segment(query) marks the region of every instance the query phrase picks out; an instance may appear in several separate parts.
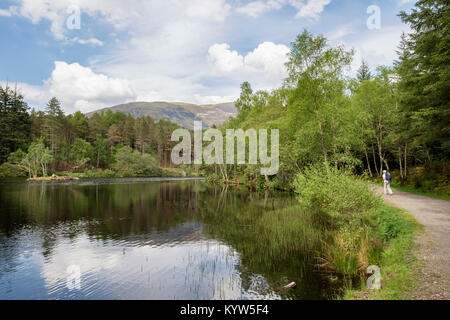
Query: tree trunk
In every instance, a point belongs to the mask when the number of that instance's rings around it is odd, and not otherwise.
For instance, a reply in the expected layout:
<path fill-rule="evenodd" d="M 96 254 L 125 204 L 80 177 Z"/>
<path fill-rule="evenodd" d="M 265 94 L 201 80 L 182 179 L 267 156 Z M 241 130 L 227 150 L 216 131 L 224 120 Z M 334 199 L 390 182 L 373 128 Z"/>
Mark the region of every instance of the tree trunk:
<path fill-rule="evenodd" d="M 378 170 L 378 165 L 376 159 L 375 150 L 373 144 L 372 145 L 372 153 L 374 162 L 374 166 L 377 174 L 377 176 L 381 176 Z"/>
<path fill-rule="evenodd" d="M 364 150 L 366 158 L 368 168 L 369 172 L 369 174 L 372 178 L 373 176 L 373 174 L 372 173 L 370 164 L 368 155 L 366 147 L 364 147 Z"/>
<path fill-rule="evenodd" d="M 321 138 L 322 151 L 324 156 L 324 161 L 327 168 L 328 168 L 328 162 L 327 151 L 326 149 L 324 135 L 322 125 L 320 121 L 319 122 L 319 126 Z"/>
<path fill-rule="evenodd" d="M 404 159 L 404 175 L 406 181 L 407 178 L 407 145 L 408 145 L 406 142 L 405 146 Z"/>

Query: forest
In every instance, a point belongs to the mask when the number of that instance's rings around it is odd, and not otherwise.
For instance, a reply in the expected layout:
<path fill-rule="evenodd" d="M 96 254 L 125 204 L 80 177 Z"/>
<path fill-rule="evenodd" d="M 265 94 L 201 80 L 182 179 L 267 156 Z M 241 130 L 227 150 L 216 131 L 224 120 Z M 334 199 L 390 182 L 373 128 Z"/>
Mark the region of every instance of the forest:
<path fill-rule="evenodd" d="M 134 118 L 123 113 L 108 111 L 95 114 L 90 118 L 78 111 L 73 114 L 65 115 L 57 98 L 52 98 L 48 103 L 45 111 L 34 111 L 28 112 L 28 107 L 23 97 L 15 90 L 8 87 L 0 88 L 2 115 L 2 128 L 0 158 L 3 163 L 2 168 L 2 174 L 9 176 L 28 174 L 33 177 L 58 172 L 82 173 L 86 177 L 95 176 L 107 177 L 120 176 L 160 176 L 165 174 L 174 175 L 180 172 L 163 171 L 161 167 L 170 167 L 170 151 L 173 144 L 170 140 L 171 134 L 178 126 L 165 119 L 156 122 L 149 117 Z"/>
<path fill-rule="evenodd" d="M 109 111 L 95 114 L 89 118 L 80 112 L 65 116 L 58 98 L 51 98 L 44 111 L 30 110 L 24 98 L 17 90 L 8 86 L 0 88 L 0 163 L 0 176 L 28 175 L 33 177 L 63 172 L 93 176 L 115 176 L 204 175 L 213 180 L 274 189 L 291 189 L 295 175 L 310 166 L 319 165 L 347 168 L 358 174 L 379 177 L 384 169 L 392 171 L 396 182 L 442 193 L 449 193 L 449 158 L 450 154 L 449 123 L 450 62 L 449 57 L 448 7 L 445 1 L 422 0 L 410 13 L 402 12 L 398 14 L 413 32 L 402 36 L 398 51 L 398 59 L 393 66 L 380 66 L 372 73 L 367 63 L 363 60 L 355 78 L 348 75 L 354 52 L 342 46 L 329 46 L 326 38 L 305 30 L 292 42 L 287 67 L 288 76 L 278 89 L 271 91 L 254 91 L 248 82 L 242 83 L 240 98 L 235 102 L 239 114 L 218 127 L 224 132 L 227 128 L 280 129 L 280 171 L 274 177 L 260 177 L 258 166 L 243 165 L 197 166 L 171 169 L 170 152 L 175 143 L 170 141 L 171 134 L 177 126 L 167 120 L 155 121 L 149 117 L 134 119 L 128 115 Z"/>
<path fill-rule="evenodd" d="M 392 67 L 379 66 L 372 75 L 366 62 L 363 60 L 355 78 L 349 77 L 348 72 L 354 52 L 341 46 L 330 47 L 323 36 L 316 36 L 305 30 L 292 42 L 287 67 L 289 75 L 280 88 L 271 92 L 263 91 L 254 92 L 248 82 L 242 83 L 240 98 L 235 102 L 239 112 L 238 116 L 227 121 L 221 128 L 275 128 L 280 130 L 280 172 L 269 181 L 257 176 L 255 168 L 244 166 L 226 167 L 223 175 L 229 177 L 228 171 L 238 180 L 252 180 L 257 185 L 263 184 L 282 189 L 289 188 L 296 173 L 318 164 L 340 168 L 347 168 L 358 174 L 366 174 L 373 178 L 381 176 L 383 169 L 393 171 L 396 182 L 422 189 L 449 194 L 450 168 L 448 161 L 450 156 L 449 121 L 450 117 L 449 98 L 450 87 L 449 22 L 448 6 L 445 1 L 418 1 L 412 13 L 400 12 L 400 18 L 414 31 L 410 34 L 403 34 L 398 49 L 398 58 Z"/>

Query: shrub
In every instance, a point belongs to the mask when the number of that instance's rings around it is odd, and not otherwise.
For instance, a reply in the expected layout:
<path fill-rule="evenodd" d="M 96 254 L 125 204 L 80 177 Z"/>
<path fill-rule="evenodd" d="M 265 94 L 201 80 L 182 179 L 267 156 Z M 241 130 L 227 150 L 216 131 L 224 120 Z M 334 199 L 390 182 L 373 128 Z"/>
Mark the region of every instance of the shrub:
<path fill-rule="evenodd" d="M 175 168 L 162 168 L 160 174 L 163 177 L 168 177 L 177 178 L 184 177 L 185 175 L 183 170 Z"/>
<path fill-rule="evenodd" d="M 339 223 L 352 221 L 353 219 L 362 217 L 361 213 L 366 212 L 376 207 L 380 201 L 379 197 L 375 196 L 369 186 L 369 183 L 362 178 L 354 175 L 346 170 L 342 170 L 332 167 L 327 168 L 323 167 L 311 167 L 297 175 L 293 184 L 299 203 L 306 209 L 329 216 L 335 221 Z"/>
<path fill-rule="evenodd" d="M 0 167 L 0 178 L 15 177 L 22 177 L 26 176 L 26 171 L 17 166 L 9 163 L 3 163 Z"/>
<path fill-rule="evenodd" d="M 86 178 L 112 178 L 116 177 L 116 173 L 113 171 L 109 169 L 101 170 L 103 169 L 86 169 L 81 175 L 81 177 Z"/>
<path fill-rule="evenodd" d="M 218 184 L 222 183 L 222 178 L 218 175 L 213 173 L 208 175 L 207 174 L 206 181 L 207 183 L 214 184 Z"/>
<path fill-rule="evenodd" d="M 75 163 L 78 168 L 85 166 L 86 164 L 94 158 L 94 152 L 93 148 L 90 143 L 80 138 L 77 138 L 71 146 L 70 155 L 72 159 Z"/>
<path fill-rule="evenodd" d="M 130 147 L 126 146 L 121 148 L 117 151 L 115 157 L 116 161 L 113 167 L 119 176 L 125 177 L 148 176 L 156 176 L 160 174 L 160 170 L 156 159 L 152 156 L 148 154 L 143 155 L 137 151 L 133 151 Z"/>

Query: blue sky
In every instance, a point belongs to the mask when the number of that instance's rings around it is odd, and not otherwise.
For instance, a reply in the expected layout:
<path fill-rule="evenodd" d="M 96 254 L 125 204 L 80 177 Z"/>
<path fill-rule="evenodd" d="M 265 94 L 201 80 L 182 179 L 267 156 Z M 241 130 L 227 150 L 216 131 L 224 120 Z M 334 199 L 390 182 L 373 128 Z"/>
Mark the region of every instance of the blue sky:
<path fill-rule="evenodd" d="M 66 112 L 82 111 L 86 112 L 120 103 L 135 101 L 179 101 L 204 104 L 232 101 L 239 95 L 239 84 L 247 79 L 255 89 L 273 89 L 279 86 L 286 75 L 284 65 L 290 43 L 305 28 L 316 34 L 324 34 L 332 45 L 342 44 L 355 50 L 352 73 L 364 57 L 373 69 L 379 64 L 390 65 L 396 57 L 395 52 L 401 33 L 410 31 L 397 16 L 399 10 L 409 10 L 414 4 L 414 0 L 259 0 L 255 1 L 227 0 L 81 0 L 0 0 L 0 34 L 4 46 L 0 53 L 0 84 L 16 83 L 30 105 L 41 110 L 52 96 L 59 97 Z M 367 20 L 373 15 L 366 10 L 375 4 L 380 10 L 380 28 L 368 29 Z M 75 22 L 79 11 L 80 28 L 69 28 L 67 22 Z"/>

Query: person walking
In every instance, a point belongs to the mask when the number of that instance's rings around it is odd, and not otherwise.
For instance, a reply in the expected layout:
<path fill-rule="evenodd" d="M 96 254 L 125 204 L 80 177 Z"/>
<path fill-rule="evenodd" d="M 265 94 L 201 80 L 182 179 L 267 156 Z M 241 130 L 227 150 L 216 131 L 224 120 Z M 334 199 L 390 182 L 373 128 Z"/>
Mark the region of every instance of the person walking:
<path fill-rule="evenodd" d="M 384 194 L 387 195 L 391 195 L 393 194 L 392 190 L 390 186 L 392 178 L 391 174 L 386 170 L 383 170 L 383 176 L 382 174 L 384 185 Z"/>

